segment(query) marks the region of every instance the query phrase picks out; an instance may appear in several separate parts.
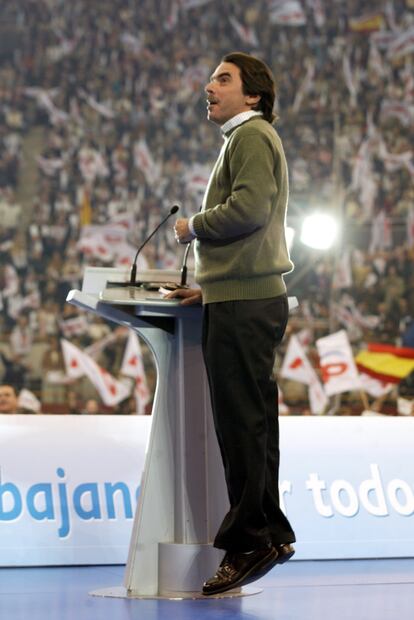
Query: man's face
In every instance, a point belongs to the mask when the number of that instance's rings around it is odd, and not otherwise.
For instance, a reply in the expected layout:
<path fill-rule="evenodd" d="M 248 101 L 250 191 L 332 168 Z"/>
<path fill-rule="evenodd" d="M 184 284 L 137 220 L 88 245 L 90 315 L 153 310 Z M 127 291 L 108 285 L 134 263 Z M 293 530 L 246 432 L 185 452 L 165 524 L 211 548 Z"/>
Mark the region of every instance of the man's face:
<path fill-rule="evenodd" d="M 239 68 L 232 63 L 226 62 L 222 62 L 216 69 L 211 77 L 210 81 L 205 88 L 208 103 L 207 110 L 207 115 L 208 119 L 221 126 L 230 119 L 241 112 L 248 111 L 259 101 L 260 97 L 247 95 L 243 94 L 241 77 Z"/>
<path fill-rule="evenodd" d="M 0 386 L 0 413 L 6 414 L 15 413 L 17 409 L 17 397 L 13 387 L 9 386 Z"/>

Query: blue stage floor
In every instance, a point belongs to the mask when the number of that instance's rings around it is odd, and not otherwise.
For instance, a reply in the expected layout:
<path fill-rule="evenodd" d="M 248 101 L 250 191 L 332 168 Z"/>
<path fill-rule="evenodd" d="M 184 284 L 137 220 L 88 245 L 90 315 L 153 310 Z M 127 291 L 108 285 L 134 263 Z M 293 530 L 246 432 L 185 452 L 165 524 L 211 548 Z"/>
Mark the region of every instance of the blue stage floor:
<path fill-rule="evenodd" d="M 122 584 L 124 566 L 0 569 L 0 620 L 225 620 L 414 620 L 414 559 L 394 559 L 390 560 L 371 560 L 302 562 L 298 561 L 276 568 L 267 576 L 252 586 L 263 588 L 262 594 L 236 599 L 180 601 L 133 600 L 93 597 L 88 595 L 89 591 Z"/>

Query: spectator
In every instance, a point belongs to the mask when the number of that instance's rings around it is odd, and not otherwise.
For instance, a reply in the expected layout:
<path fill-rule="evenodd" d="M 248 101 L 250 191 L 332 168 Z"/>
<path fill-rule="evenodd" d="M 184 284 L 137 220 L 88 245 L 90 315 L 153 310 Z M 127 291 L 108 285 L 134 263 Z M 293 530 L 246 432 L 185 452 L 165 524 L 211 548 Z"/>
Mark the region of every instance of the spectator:
<path fill-rule="evenodd" d="M 20 412 L 18 406 L 18 401 L 16 392 L 15 388 L 11 385 L 6 384 L 2 384 L 0 387 L 0 414 L 15 414 Z"/>

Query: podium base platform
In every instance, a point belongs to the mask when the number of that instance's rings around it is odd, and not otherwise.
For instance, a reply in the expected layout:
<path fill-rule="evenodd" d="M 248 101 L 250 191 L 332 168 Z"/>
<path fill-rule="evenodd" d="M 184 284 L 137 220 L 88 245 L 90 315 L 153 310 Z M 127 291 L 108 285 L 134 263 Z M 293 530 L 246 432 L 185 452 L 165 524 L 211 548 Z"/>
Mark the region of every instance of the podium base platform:
<path fill-rule="evenodd" d="M 245 588 L 240 588 L 216 595 L 206 596 L 202 595 L 201 592 L 172 592 L 156 595 L 141 595 L 130 592 L 123 586 L 116 586 L 90 591 L 89 595 L 97 597 L 120 598 L 138 600 L 169 600 L 173 601 L 190 600 L 210 600 L 236 598 L 255 595 L 261 593 L 262 589 L 249 587 Z"/>

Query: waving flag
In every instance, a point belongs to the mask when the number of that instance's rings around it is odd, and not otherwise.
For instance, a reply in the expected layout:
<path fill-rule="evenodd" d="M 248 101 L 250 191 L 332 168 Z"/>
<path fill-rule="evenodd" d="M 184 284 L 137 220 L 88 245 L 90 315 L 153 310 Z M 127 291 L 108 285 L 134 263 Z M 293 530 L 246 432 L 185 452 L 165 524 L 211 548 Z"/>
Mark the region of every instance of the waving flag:
<path fill-rule="evenodd" d="M 392 241 L 392 224 L 389 216 L 385 214 L 385 210 L 381 210 L 372 220 L 371 234 L 371 238 L 369 250 L 372 253 L 378 250 L 382 250 L 391 248 L 393 244 Z"/>
<path fill-rule="evenodd" d="M 154 161 L 145 139 L 142 138 L 134 144 L 134 162 L 136 167 L 141 170 L 149 184 L 155 183 L 160 178 L 160 165 Z"/>
<path fill-rule="evenodd" d="M 319 414 L 323 412 L 328 402 L 327 397 L 315 371 L 310 363 L 306 354 L 297 336 L 292 335 L 290 339 L 280 373 L 282 377 L 305 384 L 309 386 L 309 391 L 308 391 L 311 410 L 313 414 Z"/>
<path fill-rule="evenodd" d="M 305 352 L 301 345 L 296 335 L 291 335 L 280 373 L 283 378 L 292 380 L 309 385 L 312 383 L 315 372 L 307 357 Z"/>
<path fill-rule="evenodd" d="M 317 340 L 316 343 L 320 359 L 320 366 L 326 394 L 329 396 L 340 393 L 360 389 L 360 384 L 358 372 L 355 364 L 350 344 L 345 330 L 341 330 L 335 333 Z"/>
<path fill-rule="evenodd" d="M 398 59 L 414 51 L 414 26 L 409 29 L 401 33 L 393 40 L 388 49 L 388 57 L 394 60 Z"/>
<path fill-rule="evenodd" d="M 407 376 L 414 370 L 414 349 L 406 347 L 398 347 L 391 345 L 376 343 L 369 343 L 367 349 L 362 351 L 357 355 L 356 360 L 359 370 L 383 382 L 398 383 Z"/>
<path fill-rule="evenodd" d="M 326 19 L 324 9 L 322 4 L 322 0 L 307 0 L 307 4 L 313 13 L 313 18 L 318 28 L 322 28 L 326 23 Z"/>
<path fill-rule="evenodd" d="M 270 19 L 272 23 L 289 26 L 300 26 L 306 24 L 306 17 L 301 4 L 298 0 L 273 0 L 270 4 Z"/>
<path fill-rule="evenodd" d="M 235 17 L 231 16 L 229 18 L 230 22 L 241 40 L 244 43 L 253 47 L 258 47 L 259 43 L 257 36 L 254 30 L 251 26 L 247 26 L 238 21 Z"/>
<path fill-rule="evenodd" d="M 131 377 L 135 379 L 135 394 L 137 402 L 137 413 L 141 414 L 145 413 L 145 405 L 149 402 L 150 395 L 146 379 L 145 371 L 140 343 L 137 334 L 131 330 L 129 334 L 120 371 L 121 374 Z"/>
<path fill-rule="evenodd" d="M 62 338 L 61 342 L 62 350 L 66 371 L 67 376 L 73 379 L 77 379 L 83 376 L 85 373 L 83 366 L 83 355 L 81 350 L 77 347 L 68 341 Z"/>
<path fill-rule="evenodd" d="M 363 33 L 378 31 L 382 29 L 384 25 L 384 19 L 382 13 L 375 14 L 367 15 L 351 18 L 349 20 L 349 27 L 352 32 Z"/>
<path fill-rule="evenodd" d="M 129 396 L 130 390 L 126 385 L 116 379 L 107 371 L 96 363 L 92 358 L 70 342 L 62 339 L 62 350 L 66 368 L 67 375 L 74 379 L 86 375 L 97 390 L 104 404 L 108 406 L 115 406 Z"/>

